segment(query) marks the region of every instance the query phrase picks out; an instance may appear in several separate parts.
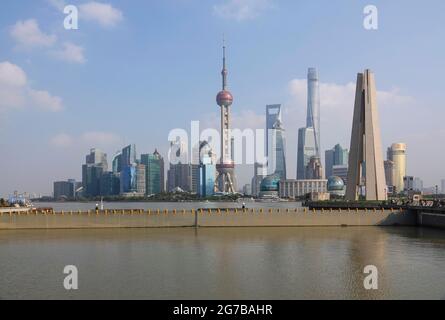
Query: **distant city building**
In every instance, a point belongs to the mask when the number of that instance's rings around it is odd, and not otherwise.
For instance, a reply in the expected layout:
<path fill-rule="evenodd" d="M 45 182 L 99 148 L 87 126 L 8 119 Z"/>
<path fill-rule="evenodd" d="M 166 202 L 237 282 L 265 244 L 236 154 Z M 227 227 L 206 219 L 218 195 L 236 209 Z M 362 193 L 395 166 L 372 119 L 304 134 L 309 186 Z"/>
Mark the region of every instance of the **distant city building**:
<path fill-rule="evenodd" d="M 137 181 L 136 177 L 137 171 L 137 164 L 136 147 L 133 143 L 133 145 L 129 145 L 122 149 L 121 160 L 121 167 L 122 169 L 120 175 L 120 190 L 122 194 L 136 193 L 138 189 L 137 186 Z"/>
<path fill-rule="evenodd" d="M 407 192 L 414 191 L 414 177 L 412 176 L 406 176 L 404 177 L 403 178 L 404 186 L 403 191 L 407 193 Z"/>
<path fill-rule="evenodd" d="M 195 194 L 199 194 L 200 190 L 200 165 L 198 164 L 192 164 L 188 165 L 190 166 L 189 170 L 191 171 L 189 173 L 190 177 L 190 192 Z"/>
<path fill-rule="evenodd" d="M 381 201 L 387 199 L 386 185 L 381 143 L 381 138 L 377 107 L 377 97 L 374 74 L 369 70 L 365 70 L 364 73 L 357 74 L 356 97 L 354 108 L 349 161 L 348 178 L 346 193 L 346 199 L 352 201 L 358 200 L 360 194 L 364 195 L 366 200 L 371 201 Z"/>
<path fill-rule="evenodd" d="M 161 193 L 165 191 L 164 166 L 164 160 L 160 154 L 157 150 L 152 154 L 141 154 L 141 164 L 145 165 L 146 175 L 146 195 L 155 195 Z"/>
<path fill-rule="evenodd" d="M 286 153 L 285 149 L 286 145 L 285 132 L 281 120 L 278 119 L 274 124 L 272 128 L 269 132 L 269 143 L 268 150 L 269 148 L 268 161 L 268 173 L 277 175 L 281 179 L 286 180 Z"/>
<path fill-rule="evenodd" d="M 191 168 L 190 164 L 184 164 L 180 163 L 178 164 L 170 164 L 170 167 L 168 171 L 167 184 L 168 188 L 167 188 L 169 192 L 173 192 L 175 189 L 179 188 L 184 191 L 192 192 L 191 179 Z"/>
<path fill-rule="evenodd" d="M 393 183 L 396 193 L 402 192 L 404 189 L 404 183 L 403 178 L 407 175 L 406 154 L 407 147 L 405 143 L 395 143 L 388 149 L 387 154 L 388 160 L 393 161 L 394 165 L 394 170 Z"/>
<path fill-rule="evenodd" d="M 138 164 L 134 163 L 129 165 L 124 165 L 120 174 L 120 192 L 121 194 L 125 194 L 136 193 L 137 191 L 137 182 L 136 178 L 137 172 L 137 165 Z"/>
<path fill-rule="evenodd" d="M 270 155 L 268 154 L 272 152 L 272 145 L 270 140 L 272 133 L 273 130 L 277 121 L 282 121 L 281 105 L 279 104 L 275 104 L 277 105 L 267 105 L 266 108 L 266 157 Z"/>
<path fill-rule="evenodd" d="M 117 154 L 113 157 L 112 164 L 112 172 L 115 173 L 120 173 L 122 170 L 122 151 L 120 151 L 116 153 Z"/>
<path fill-rule="evenodd" d="M 207 197 L 215 195 L 215 186 L 217 173 L 216 166 L 217 159 L 215 154 L 207 141 L 200 142 L 199 151 L 199 162 L 200 164 L 198 168 L 199 177 L 199 188 L 198 193 L 200 197 Z"/>
<path fill-rule="evenodd" d="M 424 188 L 422 179 L 418 178 L 420 177 L 415 177 L 414 180 L 413 188 L 415 192 L 416 191 L 421 192 L 423 189 Z"/>
<path fill-rule="evenodd" d="M 72 179 L 65 181 L 60 181 L 54 182 L 53 191 L 54 197 L 56 200 L 65 198 L 66 199 L 74 199 L 76 196 L 76 190 L 77 185 L 76 180 Z"/>
<path fill-rule="evenodd" d="M 306 167 L 313 156 L 316 156 L 316 148 L 315 143 L 314 128 L 300 128 L 298 132 L 298 142 L 297 165 L 297 179 L 302 180 L 306 178 Z"/>
<path fill-rule="evenodd" d="M 386 160 L 384 163 L 384 167 L 386 183 L 388 188 L 388 193 L 393 193 L 394 189 L 394 174 L 395 176 L 394 167 L 394 162 L 391 160 Z"/>
<path fill-rule="evenodd" d="M 288 180 L 280 181 L 279 186 L 279 194 L 281 198 L 285 198 L 294 199 L 305 196 L 314 192 L 321 193 L 327 193 L 327 180 L 323 179 L 324 180 Z"/>
<path fill-rule="evenodd" d="M 348 165 L 334 165 L 332 171 L 332 176 L 336 177 L 340 177 L 343 181 L 346 186 L 348 182 Z"/>
<path fill-rule="evenodd" d="M 441 193 L 444 194 L 445 194 L 445 179 L 442 179 L 441 182 Z"/>
<path fill-rule="evenodd" d="M 145 195 L 146 193 L 146 166 L 143 164 L 137 164 L 136 167 L 136 193 L 141 195 Z"/>
<path fill-rule="evenodd" d="M 259 198 L 264 199 L 277 199 L 279 198 L 280 178 L 278 175 L 274 174 L 268 176 L 263 179 L 260 185 L 260 189 Z"/>
<path fill-rule="evenodd" d="M 101 166 L 104 172 L 108 171 L 108 168 L 107 155 L 100 150 L 96 148 L 94 148 L 90 150 L 90 154 L 86 155 L 86 164 Z"/>
<path fill-rule="evenodd" d="M 119 173 L 109 172 L 105 172 L 107 173 L 103 173 L 100 179 L 100 195 L 103 196 L 116 196 L 120 194 L 120 177 Z"/>
<path fill-rule="evenodd" d="M 286 179 L 286 172 L 285 131 L 282 124 L 282 119 L 281 104 L 266 105 L 266 155 L 268 158 L 268 174 L 278 174 L 281 179 Z"/>
<path fill-rule="evenodd" d="M 258 163 L 254 163 L 254 175 L 252 179 L 251 186 L 252 190 L 251 194 L 255 197 L 259 197 L 260 189 L 260 185 L 262 181 L 267 175 L 267 165 L 262 164 Z"/>
<path fill-rule="evenodd" d="M 83 192 L 84 196 L 89 197 L 95 197 L 100 196 L 100 179 L 103 173 L 108 170 L 107 158 L 106 154 L 98 149 L 91 149 L 89 154 L 86 157 L 86 163 L 82 167 L 82 180 Z"/>
<path fill-rule="evenodd" d="M 243 194 L 246 196 L 251 196 L 251 191 L 252 187 L 251 184 L 245 184 L 243 188 Z"/>
<path fill-rule="evenodd" d="M 307 180 L 310 180 L 323 179 L 323 169 L 321 163 L 320 158 L 316 156 L 312 156 L 306 168 L 305 176 Z"/>
<path fill-rule="evenodd" d="M 340 196 L 344 196 L 345 194 L 345 184 L 342 178 L 341 178 L 337 176 L 332 176 L 328 178 L 327 183 L 327 192 L 331 194 L 332 195 Z"/>
<path fill-rule="evenodd" d="M 340 144 L 337 144 L 333 149 L 325 151 L 325 167 L 326 177 L 328 178 L 331 176 L 336 176 L 333 172 L 333 167 L 336 166 L 348 166 L 348 161 L 349 153 L 347 149 L 343 149 Z"/>

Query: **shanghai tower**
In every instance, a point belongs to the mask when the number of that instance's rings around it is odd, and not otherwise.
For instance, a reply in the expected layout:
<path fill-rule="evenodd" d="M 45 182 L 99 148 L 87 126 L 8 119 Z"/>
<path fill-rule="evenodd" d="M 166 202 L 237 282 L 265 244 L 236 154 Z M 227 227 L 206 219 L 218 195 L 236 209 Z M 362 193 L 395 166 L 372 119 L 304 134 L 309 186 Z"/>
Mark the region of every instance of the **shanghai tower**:
<path fill-rule="evenodd" d="M 299 129 L 298 134 L 297 174 L 297 179 L 301 180 L 306 179 L 306 167 L 313 157 L 320 159 L 320 106 L 319 85 L 319 81 L 317 69 L 309 67 L 307 79 L 307 112 L 306 127 Z"/>
<path fill-rule="evenodd" d="M 317 157 L 320 157 L 320 104 L 319 85 L 319 81 L 317 69 L 313 68 L 309 68 L 308 73 L 308 98 L 307 115 L 306 128 L 314 128 L 314 132 L 315 152 Z"/>

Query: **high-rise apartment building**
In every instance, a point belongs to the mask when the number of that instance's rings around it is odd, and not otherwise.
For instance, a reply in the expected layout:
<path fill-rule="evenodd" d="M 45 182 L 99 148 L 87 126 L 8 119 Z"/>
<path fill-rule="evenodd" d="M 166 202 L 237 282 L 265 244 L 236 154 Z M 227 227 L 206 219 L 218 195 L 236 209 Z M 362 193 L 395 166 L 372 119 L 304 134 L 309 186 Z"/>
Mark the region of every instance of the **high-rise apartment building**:
<path fill-rule="evenodd" d="M 153 195 L 161 193 L 165 191 L 164 166 L 164 159 L 157 150 L 152 154 L 145 154 L 141 155 L 141 164 L 146 165 L 146 195 Z"/>
<path fill-rule="evenodd" d="M 63 198 L 68 199 L 73 199 L 76 197 L 76 193 L 77 185 L 76 180 L 72 179 L 70 179 L 66 181 L 60 181 L 54 182 L 53 191 L 54 199 L 59 199 Z"/>
<path fill-rule="evenodd" d="M 349 153 L 347 149 L 342 148 L 340 144 L 337 144 L 333 149 L 325 151 L 325 167 L 326 177 L 328 178 L 332 176 L 334 176 L 333 171 L 333 167 L 336 166 L 348 166 L 348 161 Z"/>
<path fill-rule="evenodd" d="M 306 167 L 313 156 L 316 156 L 315 138 L 314 133 L 314 128 L 300 128 L 298 135 L 298 143 L 297 166 L 297 180 L 305 180 Z"/>
<path fill-rule="evenodd" d="M 98 149 L 91 149 L 89 154 L 86 157 L 86 163 L 82 167 L 82 180 L 83 192 L 84 196 L 89 197 L 96 197 L 100 195 L 100 179 L 103 173 L 108 170 L 107 158 L 106 154 Z"/>
<path fill-rule="evenodd" d="M 406 157 L 406 153 L 407 147 L 405 143 L 395 143 L 388 149 L 387 154 L 389 160 L 393 161 L 394 165 L 394 172 L 393 183 L 396 193 L 402 192 L 404 189 L 404 183 L 403 179 L 407 174 Z"/>

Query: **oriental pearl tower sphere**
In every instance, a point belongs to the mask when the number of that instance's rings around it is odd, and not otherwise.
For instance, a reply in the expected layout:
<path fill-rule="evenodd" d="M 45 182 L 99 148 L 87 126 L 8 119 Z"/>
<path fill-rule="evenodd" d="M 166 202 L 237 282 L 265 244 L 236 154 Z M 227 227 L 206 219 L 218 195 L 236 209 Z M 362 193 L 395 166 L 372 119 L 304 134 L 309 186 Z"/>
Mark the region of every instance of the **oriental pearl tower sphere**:
<path fill-rule="evenodd" d="M 218 176 L 216 182 L 216 187 L 219 192 L 226 193 L 235 193 L 236 183 L 234 171 L 235 167 L 231 152 L 232 152 L 231 143 L 230 120 L 230 108 L 233 102 L 233 96 L 227 89 L 227 78 L 228 72 L 226 68 L 226 54 L 225 56 L 226 48 L 224 44 L 223 49 L 223 69 L 221 73 L 222 75 L 222 91 L 219 92 L 216 98 L 216 102 L 220 106 L 221 114 L 221 157 L 219 162 L 217 165 Z"/>

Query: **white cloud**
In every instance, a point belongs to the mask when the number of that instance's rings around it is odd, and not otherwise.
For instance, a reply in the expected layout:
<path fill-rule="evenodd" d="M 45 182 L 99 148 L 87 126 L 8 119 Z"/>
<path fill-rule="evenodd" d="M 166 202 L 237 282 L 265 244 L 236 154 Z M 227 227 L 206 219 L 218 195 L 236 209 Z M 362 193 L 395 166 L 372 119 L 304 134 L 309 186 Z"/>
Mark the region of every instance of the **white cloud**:
<path fill-rule="evenodd" d="M 73 138 L 69 135 L 64 133 L 60 133 L 55 136 L 50 140 L 50 144 L 57 147 L 68 147 L 72 145 L 73 143 Z"/>
<path fill-rule="evenodd" d="M 43 110 L 51 111 L 54 112 L 61 111 L 63 108 L 62 104 L 62 100 L 60 97 L 52 96 L 49 92 L 45 91 L 41 91 L 30 89 L 29 92 L 29 96 L 35 106 Z"/>
<path fill-rule="evenodd" d="M 24 48 L 39 47 L 50 47 L 55 43 L 57 39 L 55 35 L 46 34 L 40 30 L 38 23 L 35 19 L 29 19 L 25 21 L 19 21 L 11 28 L 10 32 L 10 36 L 16 41 L 19 46 Z"/>
<path fill-rule="evenodd" d="M 98 131 L 91 131 L 76 135 L 72 135 L 64 133 L 60 133 L 51 138 L 49 142 L 52 146 L 60 148 L 69 148 L 73 150 L 85 150 L 89 149 L 93 147 L 104 149 L 109 148 L 115 148 L 123 144 L 123 140 L 119 136 L 115 134 L 110 132 Z"/>
<path fill-rule="evenodd" d="M 227 0 L 223 3 L 218 5 L 213 6 L 214 13 L 219 16 L 226 19 L 232 19 L 238 21 L 250 20 L 256 18 L 266 10 L 272 7 L 271 0 Z"/>
<path fill-rule="evenodd" d="M 106 146 L 116 144 L 121 142 L 121 138 L 115 134 L 114 133 L 106 132 L 95 131 L 91 132 L 87 132 L 82 135 L 82 140 L 85 142 L 91 144 L 89 145 Z"/>
<path fill-rule="evenodd" d="M 27 81 L 26 73 L 19 67 L 18 66 L 6 61 L 7 62 L 4 62 L 0 63 L 0 85 L 3 85 L 15 87 L 21 87 L 26 85 Z"/>
<path fill-rule="evenodd" d="M 30 87 L 27 83 L 27 76 L 23 69 L 18 66 L 7 61 L 3 62 L 0 62 L 0 111 L 2 111 L 13 108 L 21 108 L 26 106 L 38 108 L 42 110 L 57 112 L 63 109 L 62 101 L 60 97 L 52 96 L 49 92 L 36 90 Z"/>
<path fill-rule="evenodd" d="M 74 63 L 82 64 L 86 62 L 86 59 L 84 55 L 84 48 L 80 46 L 73 44 L 69 42 L 67 42 L 63 44 L 63 49 L 53 52 L 54 56 L 59 59 L 67 62 Z"/>
<path fill-rule="evenodd" d="M 118 9 L 109 4 L 92 1 L 79 6 L 79 18 L 89 21 L 93 21 L 97 23 L 103 27 L 109 28 L 114 26 L 123 20 L 123 13 Z"/>
<path fill-rule="evenodd" d="M 63 12 L 64 8 L 66 4 L 64 0 L 47 0 L 48 3 L 58 10 Z"/>

